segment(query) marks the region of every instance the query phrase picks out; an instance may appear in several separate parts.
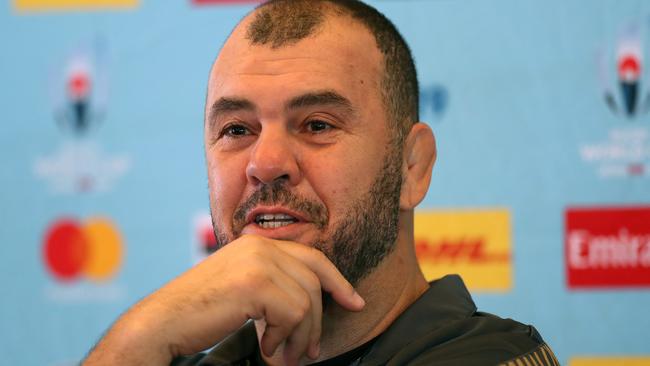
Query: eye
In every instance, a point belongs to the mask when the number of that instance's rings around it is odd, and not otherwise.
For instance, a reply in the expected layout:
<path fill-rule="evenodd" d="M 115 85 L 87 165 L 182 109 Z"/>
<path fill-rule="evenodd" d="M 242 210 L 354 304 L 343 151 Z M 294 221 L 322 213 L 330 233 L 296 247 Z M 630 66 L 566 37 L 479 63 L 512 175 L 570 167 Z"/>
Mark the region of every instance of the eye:
<path fill-rule="evenodd" d="M 221 136 L 231 137 L 235 138 L 243 136 L 248 135 L 251 133 L 248 128 L 244 126 L 236 124 L 232 124 L 234 125 L 229 125 L 224 128 L 221 132 Z"/>
<path fill-rule="evenodd" d="M 312 133 L 321 133 L 334 128 L 332 125 L 326 122 L 319 120 L 313 120 L 306 123 L 306 130 Z"/>

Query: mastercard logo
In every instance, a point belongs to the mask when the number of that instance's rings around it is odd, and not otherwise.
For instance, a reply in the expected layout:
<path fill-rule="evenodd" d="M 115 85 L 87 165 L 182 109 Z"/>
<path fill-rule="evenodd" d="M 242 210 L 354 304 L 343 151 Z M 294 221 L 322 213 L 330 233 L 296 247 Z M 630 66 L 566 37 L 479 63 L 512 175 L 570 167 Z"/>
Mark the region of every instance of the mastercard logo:
<path fill-rule="evenodd" d="M 121 236 L 115 224 L 107 218 L 99 217 L 93 217 L 82 222 L 69 218 L 62 218 L 52 223 L 45 234 L 43 246 L 43 260 L 51 275 L 60 281 L 69 282 L 83 278 L 99 282 L 106 281 L 115 275 L 122 262 L 124 250 Z"/>

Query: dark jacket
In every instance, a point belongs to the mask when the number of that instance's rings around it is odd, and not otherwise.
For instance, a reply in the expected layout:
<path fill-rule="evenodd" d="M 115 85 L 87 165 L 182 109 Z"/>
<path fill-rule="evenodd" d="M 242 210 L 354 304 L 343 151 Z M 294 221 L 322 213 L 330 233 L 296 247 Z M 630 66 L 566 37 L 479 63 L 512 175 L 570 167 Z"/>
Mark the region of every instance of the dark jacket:
<path fill-rule="evenodd" d="M 456 275 L 449 275 L 430 283 L 430 288 L 404 312 L 380 335 L 363 355 L 351 363 L 356 366 L 392 365 L 430 365 L 445 366 L 488 365 L 522 365 L 559 366 L 558 362 L 537 331 L 531 326 L 478 311 L 460 277 Z M 207 366 L 244 365 L 258 365 L 260 361 L 258 344 L 254 326 L 251 322 L 222 342 L 208 353 L 175 359 L 172 365 L 176 366 L 197 365 Z"/>

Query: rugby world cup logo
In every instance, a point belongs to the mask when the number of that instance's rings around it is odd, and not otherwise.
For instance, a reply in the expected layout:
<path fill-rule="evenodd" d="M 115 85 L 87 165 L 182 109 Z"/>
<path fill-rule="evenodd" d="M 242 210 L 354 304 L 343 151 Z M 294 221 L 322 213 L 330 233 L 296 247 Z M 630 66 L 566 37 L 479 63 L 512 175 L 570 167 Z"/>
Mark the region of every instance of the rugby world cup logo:
<path fill-rule="evenodd" d="M 81 48 L 71 55 L 64 68 L 63 73 L 59 74 L 53 84 L 53 97 L 55 118 L 60 127 L 66 132 L 78 137 L 84 136 L 91 130 L 97 127 L 103 118 L 106 105 L 107 89 L 107 80 L 105 66 L 104 44 L 99 38 L 89 48 Z"/>
<path fill-rule="evenodd" d="M 98 36 L 92 41 L 83 43 L 75 49 L 61 62 L 57 63 L 50 77 L 50 96 L 55 124 L 63 132 L 64 137 L 54 150 L 41 155 L 34 160 L 34 174 L 45 181 L 54 194 L 74 194 L 108 192 L 112 190 L 116 182 L 131 168 L 131 157 L 127 154 L 115 154 L 104 149 L 106 139 L 93 135 L 105 118 L 108 95 L 107 48 L 102 37 Z"/>
<path fill-rule="evenodd" d="M 620 35 L 613 50 L 601 50 L 599 57 L 600 79 L 604 93 L 605 101 L 612 112 L 631 118 L 647 113 L 650 108 L 650 91 L 646 85 L 648 77 L 644 77 L 646 66 L 644 62 L 644 52 L 640 26 L 634 24 L 627 27 Z"/>
<path fill-rule="evenodd" d="M 68 128 L 79 134 L 85 133 L 91 123 L 90 113 L 92 112 L 89 107 L 89 102 L 92 86 L 90 75 L 86 70 L 77 70 L 68 77 L 67 93 L 70 99 L 69 104 L 66 109 L 62 110 L 59 116 L 59 122 L 63 124 Z"/>
<path fill-rule="evenodd" d="M 637 109 L 641 69 L 642 65 L 641 56 L 637 49 L 633 48 L 629 50 L 624 49 L 618 57 L 618 68 L 619 82 L 623 101 L 623 105 L 625 112 L 628 116 L 634 115 Z"/>

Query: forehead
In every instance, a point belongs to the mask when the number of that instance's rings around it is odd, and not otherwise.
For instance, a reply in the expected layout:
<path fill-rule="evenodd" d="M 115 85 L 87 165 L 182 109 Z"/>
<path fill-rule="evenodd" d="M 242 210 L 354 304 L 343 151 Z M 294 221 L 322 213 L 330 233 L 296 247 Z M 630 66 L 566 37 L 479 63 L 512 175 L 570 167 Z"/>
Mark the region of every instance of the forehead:
<path fill-rule="evenodd" d="M 214 64 L 210 77 L 208 93 L 209 101 L 224 95 L 236 95 L 252 88 L 260 88 L 260 83 L 266 83 L 276 87 L 273 93 L 283 92 L 289 94 L 294 91 L 298 93 L 315 89 L 331 89 L 347 93 L 350 98 L 367 97 L 367 93 L 372 93 L 379 98 L 379 84 L 383 69 L 382 57 L 377 47 L 373 36 L 364 26 L 346 16 L 330 16 L 316 29 L 314 33 L 295 43 L 273 48 L 268 45 L 252 45 L 246 37 L 246 32 L 251 16 L 249 16 L 235 29 L 227 41 Z"/>

